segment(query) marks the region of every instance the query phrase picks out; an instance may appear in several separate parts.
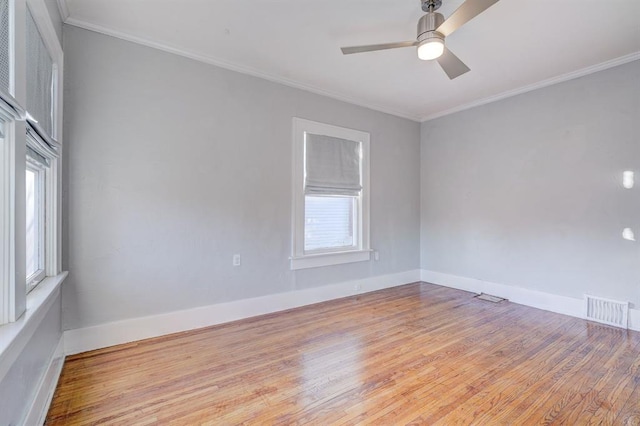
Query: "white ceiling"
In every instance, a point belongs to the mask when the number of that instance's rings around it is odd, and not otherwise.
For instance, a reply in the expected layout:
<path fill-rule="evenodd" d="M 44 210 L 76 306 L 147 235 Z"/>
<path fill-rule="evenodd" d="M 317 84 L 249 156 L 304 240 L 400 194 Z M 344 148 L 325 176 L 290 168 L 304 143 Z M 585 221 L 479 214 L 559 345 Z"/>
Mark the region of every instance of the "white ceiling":
<path fill-rule="evenodd" d="M 419 0 L 253 0 L 66 0 L 69 15 L 67 23 L 135 41 L 232 69 L 327 95 L 416 120 L 423 120 L 617 64 L 640 58 L 640 0 L 502 0 L 447 38 L 447 46 L 472 69 L 469 73 L 450 81 L 435 62 L 425 62 L 418 59 L 414 47 L 343 56 L 339 48 L 343 46 L 414 40 L 417 21 L 422 15 Z M 448 17 L 464 0 L 444 0 L 439 12 Z"/>

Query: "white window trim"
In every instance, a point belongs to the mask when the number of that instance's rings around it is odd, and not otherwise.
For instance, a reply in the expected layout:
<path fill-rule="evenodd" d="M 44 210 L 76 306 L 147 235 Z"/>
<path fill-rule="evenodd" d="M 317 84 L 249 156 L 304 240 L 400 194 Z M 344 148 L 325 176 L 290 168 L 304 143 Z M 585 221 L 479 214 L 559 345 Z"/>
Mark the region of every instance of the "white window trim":
<path fill-rule="evenodd" d="M 11 115 L 9 110 L 3 108 L 4 104 L 0 101 L 0 118 L 4 121 L 5 137 L 0 142 L 0 170 L 4 171 L 0 176 L 0 289 L 1 293 L 0 298 L 0 325 L 15 319 L 15 267 L 15 258 L 13 254 L 15 250 L 14 237 L 15 221 L 10 212 L 15 211 L 15 199 L 13 195 L 15 176 L 12 158 L 15 147 L 14 126 L 16 117 Z"/>
<path fill-rule="evenodd" d="M 292 270 L 326 266 L 363 261 L 369 261 L 371 253 L 369 235 L 370 204 L 369 199 L 370 186 L 369 182 L 370 138 L 369 133 L 293 117 L 293 164 L 292 191 L 293 195 L 292 212 L 292 253 L 290 266 Z M 357 235 L 359 240 L 356 249 L 341 251 L 305 253 L 304 248 L 304 198 L 304 136 L 305 132 L 362 142 L 362 165 L 361 176 L 363 189 L 359 198 L 358 209 L 359 217 Z"/>
<path fill-rule="evenodd" d="M 46 276 L 53 277 L 57 275 L 62 271 L 61 264 L 61 208 L 60 185 L 61 181 L 60 162 L 60 158 L 49 158 L 50 164 L 46 171 L 45 186 L 45 214 L 46 218 L 45 227 L 45 268 Z"/>

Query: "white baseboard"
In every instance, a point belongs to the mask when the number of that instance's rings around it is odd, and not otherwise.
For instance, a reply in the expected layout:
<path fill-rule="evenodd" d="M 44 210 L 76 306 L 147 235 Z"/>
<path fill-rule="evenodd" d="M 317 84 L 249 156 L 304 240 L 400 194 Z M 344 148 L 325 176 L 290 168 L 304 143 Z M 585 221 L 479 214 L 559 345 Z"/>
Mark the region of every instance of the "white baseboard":
<path fill-rule="evenodd" d="M 84 328 L 64 331 L 65 354 L 69 355 L 87 351 L 188 330 L 201 328 L 237 320 L 317 303 L 419 281 L 421 274 L 420 269 L 344 282 L 336 284 L 276 294 L 195 308 L 151 316 L 125 320 Z"/>
<path fill-rule="evenodd" d="M 47 369 L 40 382 L 33 401 L 25 419 L 24 426 L 38 426 L 43 425 L 57 385 L 65 359 L 64 350 L 64 337 L 61 336 L 58 344 L 48 364 Z"/>
<path fill-rule="evenodd" d="M 476 293 L 485 293 L 505 298 L 512 302 L 540 309 L 584 319 L 584 301 L 580 299 L 532 290 L 521 287 L 490 282 L 477 279 L 459 276 L 427 270 L 421 270 L 421 281 Z M 640 309 L 629 309 L 629 329 L 640 331 Z"/>

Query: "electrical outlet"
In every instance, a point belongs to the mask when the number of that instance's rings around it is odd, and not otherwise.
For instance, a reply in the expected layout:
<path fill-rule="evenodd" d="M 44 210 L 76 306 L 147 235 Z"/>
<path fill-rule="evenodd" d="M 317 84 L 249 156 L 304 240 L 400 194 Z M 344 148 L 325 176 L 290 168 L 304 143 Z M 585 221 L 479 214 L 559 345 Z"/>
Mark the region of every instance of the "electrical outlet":
<path fill-rule="evenodd" d="M 376 249 L 376 251 L 374 251 L 374 260 L 377 261 L 379 260 L 379 253 Z"/>
<path fill-rule="evenodd" d="M 355 290 L 357 291 L 361 291 L 362 289 L 362 285 L 360 284 L 356 284 L 355 286 Z"/>
<path fill-rule="evenodd" d="M 241 258 L 240 254 L 234 254 L 233 257 L 233 266 L 236 267 L 240 266 L 241 264 Z"/>

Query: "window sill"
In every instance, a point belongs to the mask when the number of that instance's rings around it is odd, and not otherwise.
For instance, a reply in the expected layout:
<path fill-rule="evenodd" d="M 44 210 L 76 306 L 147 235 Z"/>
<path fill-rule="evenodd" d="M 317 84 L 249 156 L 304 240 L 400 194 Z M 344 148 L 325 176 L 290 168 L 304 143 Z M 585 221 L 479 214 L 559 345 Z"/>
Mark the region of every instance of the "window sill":
<path fill-rule="evenodd" d="M 328 266 L 349 263 L 364 261 L 369 261 L 370 259 L 371 250 L 366 250 L 348 251 L 342 252 L 315 254 L 291 258 L 291 270 Z"/>
<path fill-rule="evenodd" d="M 15 322 L 0 325 L 0 381 L 2 380 L 30 340 L 44 317 L 60 292 L 60 286 L 67 276 L 69 272 L 63 272 L 54 277 L 47 277 L 32 291 L 27 296 L 27 308 L 24 314 Z"/>

